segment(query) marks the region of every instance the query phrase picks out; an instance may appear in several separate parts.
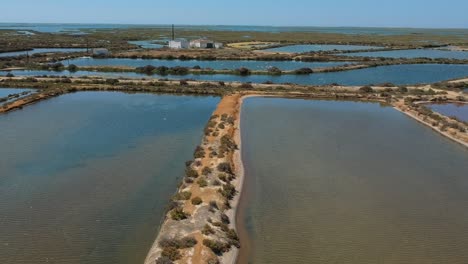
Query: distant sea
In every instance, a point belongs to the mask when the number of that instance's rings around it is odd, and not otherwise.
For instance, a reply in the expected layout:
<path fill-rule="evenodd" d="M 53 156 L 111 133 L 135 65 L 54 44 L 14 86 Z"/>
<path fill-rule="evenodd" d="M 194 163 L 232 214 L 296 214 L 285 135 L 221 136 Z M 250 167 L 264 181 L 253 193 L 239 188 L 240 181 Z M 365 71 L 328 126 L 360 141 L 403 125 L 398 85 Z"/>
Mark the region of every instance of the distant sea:
<path fill-rule="evenodd" d="M 396 35 L 426 34 L 435 35 L 451 35 L 468 37 L 468 29 L 434 29 L 412 28 L 390 28 L 368 27 L 287 27 L 265 26 L 246 26 L 224 25 L 177 25 L 178 30 L 195 30 L 218 31 L 258 32 L 269 32 L 273 33 L 288 32 L 306 32 L 329 33 L 356 35 L 383 35 L 381 36 Z M 23 31 L 27 30 L 32 31 L 50 33 L 60 33 L 81 34 L 94 30 L 140 28 L 169 29 L 171 25 L 146 25 L 124 24 L 49 24 L 39 23 L 35 24 L 25 23 L 0 23 L 0 29 L 14 30 Z"/>

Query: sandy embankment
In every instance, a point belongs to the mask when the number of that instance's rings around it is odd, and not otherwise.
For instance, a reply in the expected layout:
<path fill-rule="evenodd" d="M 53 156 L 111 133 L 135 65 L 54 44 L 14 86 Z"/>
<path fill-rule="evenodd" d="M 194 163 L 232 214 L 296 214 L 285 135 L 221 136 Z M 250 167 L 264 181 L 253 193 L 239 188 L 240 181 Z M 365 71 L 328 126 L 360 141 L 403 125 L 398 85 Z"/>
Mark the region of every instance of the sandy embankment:
<path fill-rule="evenodd" d="M 244 223 L 237 223 L 237 215 L 239 212 L 239 206 L 241 198 L 245 180 L 245 174 L 244 165 L 242 159 L 241 121 L 243 101 L 250 97 L 256 97 L 262 95 L 242 95 L 238 100 L 236 113 L 235 118 L 235 125 L 234 140 L 238 147 L 238 148 L 233 155 L 232 160 L 234 167 L 234 172 L 237 177 L 233 184 L 239 192 L 237 194 L 231 202 L 231 209 L 225 213 L 232 219 L 231 223 L 234 229 L 239 233 L 239 228 Z M 221 263 L 230 264 L 235 264 L 238 258 L 240 250 L 237 248 L 223 255 L 221 259 Z"/>
<path fill-rule="evenodd" d="M 414 113 L 404 110 L 397 106 L 394 106 L 394 109 L 403 113 L 417 121 L 427 126 L 433 130 L 450 139 L 457 143 L 461 144 L 463 146 L 468 148 L 468 137 L 464 137 L 464 138 L 457 137 L 450 133 L 450 131 L 443 131 L 438 127 L 433 126 L 428 122 L 424 120 L 418 116 Z"/>

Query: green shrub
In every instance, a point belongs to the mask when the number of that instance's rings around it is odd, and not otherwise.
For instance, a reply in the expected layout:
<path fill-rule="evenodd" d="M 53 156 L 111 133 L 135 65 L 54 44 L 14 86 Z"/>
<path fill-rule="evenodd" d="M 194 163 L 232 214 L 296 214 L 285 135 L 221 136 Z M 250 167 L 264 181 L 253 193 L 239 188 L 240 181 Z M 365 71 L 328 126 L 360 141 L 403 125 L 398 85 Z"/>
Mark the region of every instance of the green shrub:
<path fill-rule="evenodd" d="M 222 186 L 224 187 L 220 190 L 218 191 L 228 200 L 232 200 L 234 197 L 237 191 L 236 192 L 235 186 L 229 183 L 226 184 Z"/>
<path fill-rule="evenodd" d="M 227 162 L 219 163 L 217 167 L 218 171 L 230 174 L 232 173 L 232 169 L 231 164 Z"/>
<path fill-rule="evenodd" d="M 211 209 L 215 210 L 216 208 L 216 210 L 219 209 L 219 208 L 216 201 L 210 201 L 209 206 L 210 204 L 210 209 Z"/>
<path fill-rule="evenodd" d="M 313 70 L 309 68 L 300 68 L 302 69 L 297 69 L 293 72 L 296 74 L 302 75 L 303 74 L 312 74 L 313 72 Z"/>
<path fill-rule="evenodd" d="M 172 261 L 174 261 L 178 260 L 182 257 L 178 249 L 173 247 L 164 247 L 162 251 L 161 256 L 167 258 Z"/>
<path fill-rule="evenodd" d="M 281 75 L 282 73 L 282 72 L 279 68 L 275 67 L 271 67 L 269 68 L 268 69 L 268 73 L 274 75 Z"/>
<path fill-rule="evenodd" d="M 359 87 L 359 92 L 366 93 L 371 93 L 375 91 L 371 88 L 373 87 L 368 86 L 364 86 L 360 88 Z"/>
<path fill-rule="evenodd" d="M 207 186 L 208 186 L 208 181 L 207 183 L 206 179 L 202 178 L 200 178 L 197 182 L 200 187 L 203 188 Z"/>
<path fill-rule="evenodd" d="M 222 223 L 226 224 L 230 224 L 230 220 L 228 216 L 226 214 L 222 213 L 221 215 L 221 219 Z"/>
<path fill-rule="evenodd" d="M 171 211 L 171 219 L 174 220 L 178 221 L 182 220 L 187 219 L 190 215 L 184 212 L 182 208 L 175 208 L 175 209 Z"/>
<path fill-rule="evenodd" d="M 207 175 L 208 175 L 214 171 L 212 169 L 208 167 L 204 167 L 202 171 L 202 174 L 206 176 Z"/>
<path fill-rule="evenodd" d="M 242 76 L 246 76 L 251 74 L 251 72 L 248 68 L 242 67 L 240 68 L 235 70 L 235 73 Z"/>
<path fill-rule="evenodd" d="M 79 69 L 78 68 L 76 65 L 72 64 L 71 63 L 68 67 L 68 71 L 71 72 L 75 72 Z"/>
<path fill-rule="evenodd" d="M 197 146 L 197 147 L 194 153 L 194 157 L 197 158 L 204 158 L 206 154 L 204 150 L 201 146 Z"/>
<path fill-rule="evenodd" d="M 119 80 L 117 79 L 107 79 L 106 78 L 105 83 L 111 85 L 115 85 L 119 83 Z"/>
<path fill-rule="evenodd" d="M 192 193 L 188 191 L 178 192 L 174 197 L 174 200 L 189 200 L 191 197 Z"/>
<path fill-rule="evenodd" d="M 202 200 L 200 197 L 196 197 L 191 200 L 191 201 L 193 205 L 198 205 L 202 204 L 203 201 Z"/>
<path fill-rule="evenodd" d="M 209 248 L 217 255 L 221 255 L 224 253 L 229 251 L 230 250 L 230 246 L 229 244 L 218 241 L 211 240 L 209 239 L 205 239 L 202 244 Z"/>
<path fill-rule="evenodd" d="M 227 176 L 224 174 L 219 174 L 218 177 L 221 181 L 227 182 Z"/>
<path fill-rule="evenodd" d="M 191 248 L 195 246 L 197 244 L 197 240 L 193 237 L 190 236 L 182 238 L 179 242 L 179 248 L 183 249 L 187 248 Z"/>
<path fill-rule="evenodd" d="M 398 89 L 399 92 L 402 93 L 407 93 L 408 92 L 408 88 L 404 86 L 399 86 Z"/>
<path fill-rule="evenodd" d="M 186 176 L 190 178 L 198 178 L 199 176 L 198 172 L 195 170 L 191 168 L 187 168 L 186 171 Z"/>
<path fill-rule="evenodd" d="M 206 224 L 202 230 L 202 234 L 207 235 L 207 236 L 215 233 L 214 229 L 208 224 Z"/>

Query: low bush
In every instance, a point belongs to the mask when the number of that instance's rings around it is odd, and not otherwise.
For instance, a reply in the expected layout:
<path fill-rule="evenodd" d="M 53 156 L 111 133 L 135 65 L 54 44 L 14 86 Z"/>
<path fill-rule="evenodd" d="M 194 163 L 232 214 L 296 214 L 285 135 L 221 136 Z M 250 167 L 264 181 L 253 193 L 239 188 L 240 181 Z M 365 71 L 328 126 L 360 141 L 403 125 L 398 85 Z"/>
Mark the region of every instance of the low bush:
<path fill-rule="evenodd" d="M 220 242 L 222 241 L 218 241 L 207 239 L 205 239 L 202 244 L 209 248 L 217 255 L 221 255 L 224 253 L 229 251 L 230 249 L 230 245 L 226 243 Z"/>
<path fill-rule="evenodd" d="M 173 261 L 179 260 L 182 257 L 178 249 L 177 248 L 169 247 L 164 247 L 162 251 L 161 256 L 170 260 Z"/>
<path fill-rule="evenodd" d="M 375 91 L 371 88 L 373 87 L 368 86 L 364 86 L 360 88 L 359 87 L 359 92 L 366 93 L 371 93 Z"/>
<path fill-rule="evenodd" d="M 171 219 L 177 221 L 183 220 L 188 218 L 190 215 L 184 212 L 182 208 L 176 208 L 171 211 Z"/>
<path fill-rule="evenodd" d="M 221 213 L 221 219 L 222 223 L 226 224 L 230 224 L 230 220 L 228 216 L 227 215 L 223 213 L 222 215 Z"/>
<path fill-rule="evenodd" d="M 198 172 L 195 170 L 191 168 L 187 168 L 186 171 L 186 176 L 190 178 L 198 178 L 199 176 Z"/>
<path fill-rule="evenodd" d="M 298 75 L 305 74 L 312 74 L 313 72 L 313 70 L 309 68 L 300 68 L 302 69 L 297 69 L 293 72 L 296 74 L 300 74 Z"/>
<path fill-rule="evenodd" d="M 198 145 L 194 153 L 194 157 L 197 158 L 204 158 L 206 154 L 203 148 L 199 146 Z"/>
<path fill-rule="evenodd" d="M 105 83 L 111 85 L 115 85 L 119 83 L 119 80 L 117 79 L 107 79 L 106 78 Z"/>
<path fill-rule="evenodd" d="M 279 68 L 275 67 L 271 67 L 269 68 L 268 69 L 268 73 L 274 75 L 281 75 L 282 73 L 282 72 Z"/>
<path fill-rule="evenodd" d="M 202 178 L 197 181 L 197 182 L 200 187 L 203 188 L 207 186 L 208 186 L 208 181 L 207 183 L 206 179 Z"/>
<path fill-rule="evenodd" d="M 208 224 L 206 224 L 202 230 L 202 234 L 204 235 L 208 235 L 207 236 L 215 233 L 214 229 Z"/>
<path fill-rule="evenodd" d="M 203 201 L 202 200 L 200 197 L 196 197 L 192 199 L 191 202 L 193 205 L 198 205 L 202 204 Z"/>
<path fill-rule="evenodd" d="M 192 193 L 188 191 L 178 192 L 174 197 L 174 200 L 189 200 L 191 198 L 192 194 Z"/>
<path fill-rule="evenodd" d="M 240 68 L 235 70 L 235 73 L 242 76 L 246 76 L 251 74 L 251 72 L 248 68 L 242 67 Z"/>
<path fill-rule="evenodd" d="M 231 164 L 227 162 L 219 163 L 217 167 L 218 171 L 230 174 L 232 174 L 232 169 Z"/>
<path fill-rule="evenodd" d="M 236 194 L 237 190 L 236 192 L 235 186 L 229 183 L 223 185 L 222 189 L 218 191 L 228 200 L 232 200 Z"/>
<path fill-rule="evenodd" d="M 202 171 L 202 174 L 206 176 L 213 172 L 213 171 L 212 169 L 208 167 L 204 167 Z"/>

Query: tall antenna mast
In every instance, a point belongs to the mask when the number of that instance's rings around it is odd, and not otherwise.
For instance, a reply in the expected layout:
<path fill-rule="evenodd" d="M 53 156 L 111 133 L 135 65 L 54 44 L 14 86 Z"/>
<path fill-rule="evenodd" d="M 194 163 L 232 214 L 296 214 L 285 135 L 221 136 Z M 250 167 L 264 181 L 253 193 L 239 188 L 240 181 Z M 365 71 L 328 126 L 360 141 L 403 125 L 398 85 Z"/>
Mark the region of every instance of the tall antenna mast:
<path fill-rule="evenodd" d="M 175 40 L 175 33 L 174 24 L 172 24 L 172 40 Z"/>

